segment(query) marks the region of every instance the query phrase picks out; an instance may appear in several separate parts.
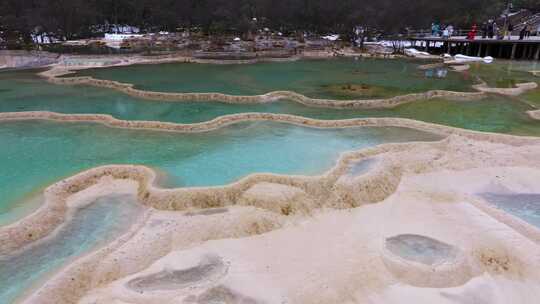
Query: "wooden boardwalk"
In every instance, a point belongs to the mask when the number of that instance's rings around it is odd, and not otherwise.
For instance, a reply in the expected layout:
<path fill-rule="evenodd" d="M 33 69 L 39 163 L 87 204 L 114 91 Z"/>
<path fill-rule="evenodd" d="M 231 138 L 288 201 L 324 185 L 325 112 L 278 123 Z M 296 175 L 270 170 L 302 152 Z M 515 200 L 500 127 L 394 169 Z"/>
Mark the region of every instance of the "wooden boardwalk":
<path fill-rule="evenodd" d="M 459 54 L 482 57 L 489 56 L 500 58 L 530 60 L 540 60 L 540 36 L 532 36 L 521 41 L 518 36 L 513 36 L 509 39 L 492 39 L 477 37 L 473 40 L 469 40 L 464 37 L 452 37 L 449 39 L 444 39 L 440 37 L 431 37 L 410 37 L 409 39 L 414 47 L 434 52 L 447 53 L 454 55 Z"/>

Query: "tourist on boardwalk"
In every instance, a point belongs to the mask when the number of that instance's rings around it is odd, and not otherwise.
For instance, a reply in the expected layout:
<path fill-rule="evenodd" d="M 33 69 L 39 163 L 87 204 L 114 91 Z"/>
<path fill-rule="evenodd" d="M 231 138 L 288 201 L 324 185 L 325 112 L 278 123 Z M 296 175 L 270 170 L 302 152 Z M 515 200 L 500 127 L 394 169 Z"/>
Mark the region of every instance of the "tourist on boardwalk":
<path fill-rule="evenodd" d="M 496 41 L 497 40 L 502 40 L 504 37 L 504 33 L 503 29 L 501 29 L 495 22 L 493 26 L 493 28 Z"/>
<path fill-rule="evenodd" d="M 489 39 L 493 39 L 494 33 L 494 24 L 493 20 L 489 20 L 487 25 L 487 29 L 488 35 L 487 35 Z"/>
<path fill-rule="evenodd" d="M 525 38 L 526 32 L 526 26 L 524 26 L 521 30 L 519 36 L 519 40 L 523 40 Z"/>
<path fill-rule="evenodd" d="M 488 26 L 487 22 L 483 22 L 481 26 L 482 38 L 483 39 L 485 39 L 487 36 L 488 30 Z"/>
<path fill-rule="evenodd" d="M 529 25 L 526 25 L 525 28 L 525 37 L 527 40 L 530 36 L 531 30 Z"/>
<path fill-rule="evenodd" d="M 514 25 L 513 27 L 512 23 L 508 23 L 508 24 L 505 31 L 505 38 L 507 35 L 508 39 L 509 40 L 510 40 L 512 35 L 513 29 L 514 31 Z"/>
<path fill-rule="evenodd" d="M 499 39 L 500 35 L 499 33 L 500 29 L 496 22 L 493 22 L 492 25 L 492 30 L 491 37 L 489 38 Z"/>
<path fill-rule="evenodd" d="M 451 37 L 452 37 L 454 33 L 454 29 L 453 25 L 448 25 L 446 29 L 448 30 L 448 36 Z"/>
<path fill-rule="evenodd" d="M 445 39 L 449 39 L 449 35 L 450 37 L 448 27 L 447 27 L 443 30 L 442 34 L 442 38 Z"/>
<path fill-rule="evenodd" d="M 440 25 L 437 23 L 432 23 L 432 36 L 439 36 L 440 29 Z"/>
<path fill-rule="evenodd" d="M 474 40 L 476 36 L 477 32 L 477 26 L 475 23 L 472 27 L 471 31 L 468 33 L 467 38 L 469 40 Z"/>

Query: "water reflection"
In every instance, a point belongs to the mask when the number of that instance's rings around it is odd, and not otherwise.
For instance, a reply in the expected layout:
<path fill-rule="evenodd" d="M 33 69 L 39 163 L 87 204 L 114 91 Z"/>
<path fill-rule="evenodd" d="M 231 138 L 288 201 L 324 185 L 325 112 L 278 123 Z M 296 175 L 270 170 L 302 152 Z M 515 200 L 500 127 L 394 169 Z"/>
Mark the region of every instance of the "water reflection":
<path fill-rule="evenodd" d="M 448 69 L 444 68 L 437 68 L 435 69 L 429 69 L 425 71 L 425 77 L 430 78 L 446 78 L 448 73 Z"/>

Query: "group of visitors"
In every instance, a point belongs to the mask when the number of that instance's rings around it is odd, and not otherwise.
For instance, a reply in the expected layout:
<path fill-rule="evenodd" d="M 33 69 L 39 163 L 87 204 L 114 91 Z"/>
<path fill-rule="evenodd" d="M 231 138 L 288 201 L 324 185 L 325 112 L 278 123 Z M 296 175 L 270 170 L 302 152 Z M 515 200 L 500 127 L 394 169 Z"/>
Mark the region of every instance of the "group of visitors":
<path fill-rule="evenodd" d="M 436 22 L 432 24 L 431 28 L 432 34 L 432 36 L 438 36 L 447 39 L 453 36 L 454 32 L 454 28 L 452 25 L 448 25 L 444 26 Z"/>
<path fill-rule="evenodd" d="M 502 30 L 499 26 L 495 21 L 490 19 L 482 24 L 481 29 L 482 35 L 482 39 L 502 39 L 507 35 L 513 31 L 513 25 L 509 22 Z"/>
<path fill-rule="evenodd" d="M 482 34 L 482 39 L 511 39 L 512 34 L 515 29 L 514 25 L 510 22 L 507 22 L 501 29 L 494 20 L 490 20 L 487 22 L 483 23 L 481 28 Z M 531 25 L 525 24 L 522 28 L 519 33 L 519 39 L 521 40 L 528 39 L 531 35 L 532 29 Z M 536 29 L 537 35 L 540 36 L 540 24 Z"/>
<path fill-rule="evenodd" d="M 454 26 L 450 24 L 445 26 L 441 25 L 437 22 L 433 22 L 431 28 L 432 36 L 438 36 L 444 39 L 448 39 L 452 37 L 453 36 L 455 31 Z M 473 27 L 471 31 L 467 34 L 467 39 L 472 40 L 473 40 L 476 35 L 477 31 L 477 26 L 473 24 Z"/>
<path fill-rule="evenodd" d="M 531 33 L 529 25 L 525 25 L 522 29 L 519 34 L 519 40 L 529 39 Z"/>
<path fill-rule="evenodd" d="M 483 23 L 479 29 L 476 24 L 473 25 L 471 30 L 467 33 L 467 40 L 474 40 L 480 29 L 482 39 L 495 39 L 499 40 L 506 39 L 510 40 L 515 29 L 514 25 L 510 22 L 505 22 L 504 26 L 499 26 L 495 20 L 489 20 Z M 454 35 L 455 30 L 452 25 L 447 25 L 445 26 L 435 21 L 431 26 L 431 32 L 432 36 L 437 36 L 447 40 Z M 534 30 L 531 25 L 525 24 L 519 32 L 519 39 L 521 40 L 528 39 L 531 35 L 536 33 L 537 36 L 540 37 L 540 23 Z"/>
<path fill-rule="evenodd" d="M 530 25 L 529 24 L 525 24 L 519 34 L 519 39 L 521 40 L 528 39 L 535 30 L 536 34 L 536 35 L 540 37 L 540 24 L 538 24 L 536 28 L 534 28 Z"/>
<path fill-rule="evenodd" d="M 506 39 L 511 39 L 512 33 L 514 30 L 514 26 L 511 22 L 507 22 L 501 27 L 493 20 L 488 20 L 488 22 L 484 22 L 481 29 L 482 33 L 482 38 L 484 39 L 488 38 L 489 39 L 499 39 L 497 40 Z"/>

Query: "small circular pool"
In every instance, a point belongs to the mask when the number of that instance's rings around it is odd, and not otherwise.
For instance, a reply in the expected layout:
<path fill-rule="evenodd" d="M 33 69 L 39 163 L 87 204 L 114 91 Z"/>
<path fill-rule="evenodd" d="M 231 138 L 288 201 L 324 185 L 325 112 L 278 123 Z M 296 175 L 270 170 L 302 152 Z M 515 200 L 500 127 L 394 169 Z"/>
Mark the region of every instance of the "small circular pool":
<path fill-rule="evenodd" d="M 429 266 L 440 264 L 449 261 L 454 261 L 458 255 L 458 249 L 453 246 L 425 236 L 410 234 L 404 234 L 391 237 L 386 239 L 385 244 L 386 249 L 395 255 L 406 260 L 424 264 Z"/>

